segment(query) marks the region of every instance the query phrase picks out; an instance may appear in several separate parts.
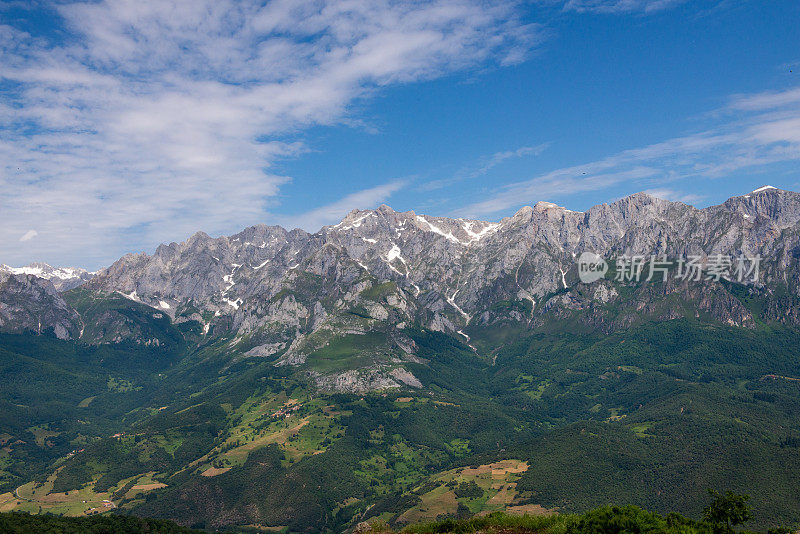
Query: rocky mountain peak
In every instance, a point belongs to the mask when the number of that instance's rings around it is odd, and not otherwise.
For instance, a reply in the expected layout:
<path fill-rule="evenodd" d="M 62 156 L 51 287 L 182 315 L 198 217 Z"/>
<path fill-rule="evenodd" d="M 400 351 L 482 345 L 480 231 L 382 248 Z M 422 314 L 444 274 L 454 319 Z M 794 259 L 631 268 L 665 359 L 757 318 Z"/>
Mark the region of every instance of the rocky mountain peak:
<path fill-rule="evenodd" d="M 32 275 L 50 281 L 57 291 L 65 291 L 79 286 L 93 278 L 95 273 L 89 272 L 85 269 L 70 267 L 54 267 L 46 263 L 40 262 L 34 262 L 22 267 L 16 268 L 5 265 L 0 265 L 0 272 L 5 272 L 13 274 L 19 274 Z"/>
<path fill-rule="evenodd" d="M 800 221 L 800 194 L 765 185 L 747 194 L 731 198 L 719 207 L 724 210 L 741 214 L 743 218 L 751 220 L 758 217 L 762 217 L 769 220 L 779 229 L 791 227 Z"/>
<path fill-rule="evenodd" d="M 530 220 L 532 213 L 533 215 L 534 209 L 530 206 L 523 206 L 511 217 L 508 219 L 515 221 L 526 221 Z"/>
<path fill-rule="evenodd" d="M 533 211 L 538 212 L 545 212 L 551 210 L 566 211 L 566 208 L 559 206 L 555 203 L 544 201 L 539 201 L 533 206 Z"/>
<path fill-rule="evenodd" d="M 800 230 L 778 240 L 781 230 L 800 225 L 800 194 L 766 187 L 710 208 L 700 209 L 640 193 L 578 213 L 549 202 L 537 202 L 498 222 L 420 215 L 412 211 L 398 212 L 384 204 L 373 210 L 353 210 L 338 224 L 325 227 L 315 234 L 265 225 L 251 226 L 232 236 L 212 237 L 200 231 L 182 242 L 160 245 L 153 255 L 128 254 L 90 280 L 87 289 L 108 294 L 118 293 L 164 312 L 175 320 L 199 320 L 207 332 L 216 324 L 243 334 L 291 324 L 292 332 L 269 342 L 290 345 L 295 337 L 326 326 L 336 332 L 345 313 L 371 317 L 393 316 L 389 309 L 402 303 L 402 322 L 416 321 L 433 329 L 455 332 L 478 321 L 491 321 L 493 303 L 521 300 L 534 304 L 547 295 L 568 288 L 576 279 L 575 257 L 588 250 L 609 258 L 619 254 L 737 254 L 743 251 L 768 257 L 764 271 L 766 277 L 783 277 L 796 261 Z M 361 294 L 390 295 L 392 304 L 362 298 Z"/>
<path fill-rule="evenodd" d="M 75 339 L 81 336 L 82 324 L 79 314 L 65 302 L 51 281 L 33 274 L 16 274 L 6 271 L 0 271 L 0 328 L 5 331 L 18 332 L 35 332 L 40 334 L 49 331 L 61 339 Z"/>
<path fill-rule="evenodd" d="M 382 203 L 376 210 L 376 211 L 381 213 L 390 214 L 397 213 L 394 209 L 387 205 L 388 204 Z"/>

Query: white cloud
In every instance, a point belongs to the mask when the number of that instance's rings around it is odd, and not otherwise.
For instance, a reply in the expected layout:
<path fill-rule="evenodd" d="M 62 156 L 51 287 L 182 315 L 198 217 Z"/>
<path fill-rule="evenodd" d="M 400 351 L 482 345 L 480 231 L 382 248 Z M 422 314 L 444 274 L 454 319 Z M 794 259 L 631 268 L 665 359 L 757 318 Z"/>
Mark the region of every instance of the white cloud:
<path fill-rule="evenodd" d="M 687 2 L 687 0 L 569 0 L 564 4 L 564 9 L 570 11 L 584 12 L 605 13 L 615 14 L 637 12 L 651 13 L 664 10 L 678 5 Z"/>
<path fill-rule="evenodd" d="M 451 186 L 456 183 L 469 178 L 476 178 L 484 175 L 497 166 L 510 159 L 519 158 L 527 156 L 537 156 L 547 149 L 550 143 L 543 143 L 535 146 L 526 146 L 520 147 L 514 150 L 500 151 L 482 159 L 481 163 L 477 167 L 467 170 L 463 170 L 451 177 L 427 181 L 419 186 L 419 191 L 432 191 Z"/>
<path fill-rule="evenodd" d="M 507 160 L 514 158 L 518 158 L 526 156 L 537 156 L 549 146 L 548 142 L 535 146 L 526 146 L 513 150 L 498 152 L 489 157 L 483 165 L 471 174 L 473 178 L 487 173 L 488 171 Z"/>
<path fill-rule="evenodd" d="M 522 61 L 541 38 L 540 27 L 523 22 L 514 3 L 477 0 L 435 0 L 431 2 L 399 2 L 391 0 L 274 0 L 270 2 L 222 0 L 178 0 L 170 2 L 106 0 L 56 4 L 67 29 L 63 42 L 52 42 L 0 24 L 1 81 L 6 87 L 0 98 L 0 183 L 5 197 L 0 202 L 0 251 L 12 261 L 29 261 L 11 243 L 34 220 L 43 232 L 35 250 L 70 261 L 86 260 L 96 265 L 132 248 L 152 248 L 157 242 L 179 238 L 201 228 L 213 233 L 232 231 L 244 225 L 265 220 L 287 178 L 269 170 L 277 160 L 308 151 L 300 135 L 309 126 L 352 121 L 347 115 L 349 104 L 389 85 L 435 78 L 459 70 L 492 63 L 502 65 Z"/>
<path fill-rule="evenodd" d="M 283 217 L 278 220 L 285 228 L 302 228 L 310 232 L 315 232 L 325 225 L 337 223 L 353 209 L 368 209 L 386 201 L 405 185 L 405 181 L 399 180 L 350 194 L 335 202 L 309 211 L 299 215 Z"/>
<path fill-rule="evenodd" d="M 30 230 L 29 230 L 19 238 L 19 242 L 24 242 L 28 241 L 32 239 L 38 235 L 38 231 L 32 229 Z"/>
<path fill-rule="evenodd" d="M 480 217 L 499 213 L 521 205 L 549 198 L 605 189 L 622 184 L 632 187 L 651 186 L 654 182 L 663 183 L 691 177 L 721 177 L 742 169 L 756 168 L 779 162 L 800 161 L 800 90 L 793 88 L 780 92 L 774 92 L 736 97 L 730 106 L 720 112 L 723 116 L 720 124 L 705 131 L 622 152 L 597 161 L 556 170 L 534 178 L 510 184 L 492 191 L 488 198 L 457 210 L 456 215 L 468 217 Z M 687 202 L 697 199 L 690 194 L 672 197 Z M 675 192 L 666 188 L 659 187 L 660 192 Z"/>
<path fill-rule="evenodd" d="M 753 95 L 738 95 L 732 99 L 729 109 L 734 110 L 756 111 L 796 104 L 800 104 L 800 87 L 783 91 L 773 92 L 766 92 Z"/>
<path fill-rule="evenodd" d="M 492 194 L 485 200 L 471 204 L 455 211 L 454 215 L 461 217 L 479 218 L 505 211 L 510 208 L 560 195 L 600 190 L 622 183 L 653 177 L 659 171 L 646 166 L 638 166 L 625 170 L 610 170 L 611 166 L 604 162 L 597 162 L 587 165 L 560 169 L 528 181 L 511 184 Z"/>

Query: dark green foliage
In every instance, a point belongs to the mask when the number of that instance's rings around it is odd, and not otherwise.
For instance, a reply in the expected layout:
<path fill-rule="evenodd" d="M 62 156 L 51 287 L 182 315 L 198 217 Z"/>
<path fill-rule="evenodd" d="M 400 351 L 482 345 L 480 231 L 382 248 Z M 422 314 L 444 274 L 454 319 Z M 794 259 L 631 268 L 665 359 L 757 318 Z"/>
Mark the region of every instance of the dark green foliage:
<path fill-rule="evenodd" d="M 708 490 L 713 500 L 703 511 L 703 518 L 705 522 L 713 526 L 715 533 L 722 534 L 728 534 L 733 532 L 733 528 L 752 519 L 752 513 L 747 503 L 749 496 L 735 493 L 728 491 L 723 495 L 713 490 Z"/>
<path fill-rule="evenodd" d="M 166 371 L 177 358 L 176 353 L 161 351 L 151 347 L 114 345 L 90 346 L 60 340 L 50 336 L 0 334 L 0 433 L 10 434 L 12 446 L 11 461 L 7 467 L 0 466 L 11 476 L 0 476 L 0 492 L 8 491 L 39 474 L 50 462 L 90 443 L 93 436 L 114 434 L 123 426 L 122 420 L 133 410 L 146 404 L 160 380 L 152 373 Z M 53 435 L 38 445 L 30 428 L 42 426 Z M 109 388 L 110 379 L 124 381 L 130 387 L 115 389 Z"/>
<path fill-rule="evenodd" d="M 692 521 L 677 515 L 673 515 L 666 519 L 659 515 L 634 506 L 607 506 L 590 511 L 569 523 L 566 530 L 566 534 L 629 534 L 660 533 L 703 532 L 705 528 L 696 524 Z"/>
<path fill-rule="evenodd" d="M 261 449 L 250 455 L 245 465 L 213 478 L 195 478 L 181 488 L 170 488 L 164 491 L 160 498 L 144 504 L 136 510 L 136 514 L 173 518 L 185 523 L 216 528 L 225 525 L 220 520 L 220 512 L 233 513 L 239 524 L 261 523 L 287 525 L 297 531 L 321 524 L 336 524 L 331 514 L 336 505 L 351 496 L 360 494 L 363 490 L 353 474 L 356 456 L 349 443 L 340 443 L 333 451 L 304 459 L 287 470 L 280 465 L 283 455 L 275 445 Z"/>
<path fill-rule="evenodd" d="M 483 489 L 479 486 L 473 481 L 469 481 L 458 484 L 453 490 L 457 498 L 476 499 L 482 497 L 484 493 Z"/>
<path fill-rule="evenodd" d="M 81 316 L 85 325 L 84 338 L 108 343 L 112 346 L 135 349 L 141 344 L 131 340 L 120 342 L 116 338 L 118 334 L 118 324 L 122 324 L 125 331 L 135 332 L 139 340 L 157 338 L 160 343 L 152 351 L 156 360 L 168 357 L 181 350 L 184 345 L 184 336 L 179 327 L 172 324 L 167 315 L 146 305 L 132 301 L 118 294 L 102 295 L 83 288 L 76 288 L 62 294 L 64 298 Z"/>
<path fill-rule="evenodd" d="M 424 524 L 410 526 L 401 531 L 410 534 L 471 534 L 475 533 L 502 534 L 510 533 L 517 534 L 712 534 L 716 531 L 714 525 L 704 522 L 696 521 L 673 512 L 665 516 L 630 505 L 624 506 L 606 505 L 578 515 L 529 516 L 513 516 L 497 512 L 482 517 L 475 517 L 463 520 L 451 519 Z M 768 530 L 768 534 L 788 534 L 791 530 L 783 528 L 773 528 Z M 372 531 L 380 533 L 380 528 Z"/>
<path fill-rule="evenodd" d="M 47 515 L 31 515 L 23 513 L 0 513 L 0 531 L 4 534 L 38 534 L 42 533 L 53 534 L 188 534 L 195 533 L 200 534 L 201 531 L 184 528 L 170 521 L 151 519 L 120 515 L 108 515 L 80 518 L 70 518 Z"/>
<path fill-rule="evenodd" d="M 467 519 L 447 519 L 435 522 L 412 525 L 401 531 L 410 534 L 470 534 L 478 532 L 503 532 L 521 534 L 532 533 L 551 534 L 564 534 L 567 523 L 572 519 L 567 516 L 514 516 L 497 512 L 483 516 L 478 516 Z"/>
<path fill-rule="evenodd" d="M 491 534 L 671 534 L 711 534 L 715 532 L 712 524 L 695 521 L 674 512 L 664 516 L 633 506 L 610 506 L 600 507 L 580 515 L 524 516 L 509 515 L 499 512 L 483 516 L 469 517 L 468 508 L 461 506 L 455 517 L 431 523 L 411 525 L 400 531 L 409 534 L 471 534 L 479 532 Z M 20 513 L 0 514 L 0 532 L 23 534 L 45 532 L 59 534 L 120 534 L 159 533 L 168 534 L 198 533 L 202 531 L 181 527 L 169 521 L 110 514 L 85 518 L 68 518 L 45 515 L 32 515 Z M 368 532 L 375 534 L 392 532 L 384 523 L 376 522 Z M 784 527 L 770 528 L 767 534 L 791 534 L 791 530 Z M 289 531 L 298 531 L 297 527 L 289 526 Z"/>
<path fill-rule="evenodd" d="M 751 491 L 759 517 L 792 524 L 800 522 L 800 499 L 792 488 L 800 482 L 800 473 L 789 467 L 800 459 L 795 446 L 796 413 L 800 413 L 800 382 L 762 377 L 770 375 L 800 376 L 800 341 L 796 332 L 781 329 L 750 331 L 679 320 L 647 325 L 608 336 L 552 334 L 539 333 L 517 340 L 498 351 L 497 370 L 490 385 L 499 401 L 522 412 L 518 417 L 549 427 L 537 433 L 529 443 L 512 454 L 529 460 L 530 468 L 523 476 L 518 488 L 533 494 L 532 502 L 578 512 L 616 499 L 660 511 L 675 510 L 699 516 L 704 498 L 700 488 L 727 485 L 735 491 Z"/>
<path fill-rule="evenodd" d="M 111 497 L 111 501 L 115 501 L 123 499 L 128 492 L 132 489 L 137 482 L 137 478 L 133 478 L 119 489 L 114 492 Z"/>
<path fill-rule="evenodd" d="M 474 351 L 459 338 L 408 327 L 424 363 L 403 363 L 426 385 L 423 390 L 354 395 L 320 395 L 296 369 L 253 358 L 234 362 L 226 337 L 194 350 L 187 346 L 172 359 L 140 361 L 152 355 L 149 347 L 86 347 L 41 336 L 2 336 L 0 347 L 3 387 L 0 403 L 0 430 L 22 439 L 13 447 L 11 467 L 0 467 L 0 490 L 6 492 L 26 481 L 54 472 L 53 461 L 74 449 L 86 449 L 65 461 L 55 481 L 56 491 L 78 488 L 96 478 L 95 490 L 116 490 L 115 499 L 125 494 L 119 481 L 150 471 L 169 486 L 127 504 L 134 513 L 214 528 L 257 523 L 289 526 L 295 531 L 341 531 L 386 512 L 390 521 L 415 504 L 436 472 L 513 457 L 530 463 L 517 486 L 524 502 L 577 513 L 613 502 L 626 502 L 664 514 L 672 510 L 700 518 L 706 498 L 702 488 L 723 486 L 752 493 L 755 527 L 800 523 L 800 433 L 800 383 L 779 377 L 800 377 L 800 333 L 782 328 L 737 329 L 684 320 L 638 326 L 612 335 L 574 334 L 565 329 L 545 332 L 496 331 L 491 334 L 504 342 L 494 345 L 476 333 L 471 342 L 481 350 Z M 280 393 L 322 401 L 336 411 L 335 425 L 345 433 L 325 437 L 325 451 L 291 463 L 275 445 L 252 451 L 245 464 L 208 479 L 185 467 L 227 439 L 238 408 L 249 398 L 269 399 Z M 383 341 L 370 339 L 369 347 L 335 346 L 317 363 L 337 366 Z M 473 483 L 453 487 L 460 499 L 478 499 L 480 488 Z M 29 427 L 44 425 L 57 434 L 38 446 Z M 678 515 L 658 518 L 670 528 L 686 526 Z M 610 522 L 637 516 L 622 509 Z M 91 396 L 93 400 L 80 409 L 77 404 Z M 394 402 L 400 396 L 412 396 L 411 401 Z"/>

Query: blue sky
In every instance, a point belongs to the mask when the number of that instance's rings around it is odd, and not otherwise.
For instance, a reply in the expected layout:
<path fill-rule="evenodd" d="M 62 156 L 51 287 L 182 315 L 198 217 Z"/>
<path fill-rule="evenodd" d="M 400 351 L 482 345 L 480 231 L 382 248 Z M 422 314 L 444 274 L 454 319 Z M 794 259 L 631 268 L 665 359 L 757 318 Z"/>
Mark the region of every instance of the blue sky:
<path fill-rule="evenodd" d="M 159 242 L 180 241 L 198 229 L 220 236 L 260 222 L 314 230 L 338 221 L 350 210 L 386 203 L 399 210 L 496 220 L 543 199 L 579 210 L 639 191 L 703 207 L 766 184 L 800 191 L 800 5 L 797 1 L 565 0 L 526 1 L 444 0 L 430 2 L 287 0 L 264 2 L 193 0 L 169 2 L 106 0 L 89 2 L 0 2 L 0 262 L 14 265 L 36 260 L 97 268 L 128 252 L 152 251 Z"/>

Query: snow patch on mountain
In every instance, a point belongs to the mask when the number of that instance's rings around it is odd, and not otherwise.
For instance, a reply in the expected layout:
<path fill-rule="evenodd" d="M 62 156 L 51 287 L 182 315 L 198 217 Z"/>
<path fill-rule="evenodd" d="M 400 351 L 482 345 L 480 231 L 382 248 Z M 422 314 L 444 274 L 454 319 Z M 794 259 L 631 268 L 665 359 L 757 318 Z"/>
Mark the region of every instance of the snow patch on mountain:
<path fill-rule="evenodd" d="M 375 213 L 370 211 L 361 215 L 356 218 L 351 220 L 350 215 L 341 222 L 332 227 L 338 230 L 347 230 L 351 229 L 358 228 L 362 225 L 365 219 L 371 216 L 375 216 Z"/>
<path fill-rule="evenodd" d="M 484 223 L 476 221 L 462 221 L 462 227 L 465 232 L 470 238 L 470 244 L 477 242 L 489 235 L 497 231 L 501 225 L 498 223 Z M 472 228 L 477 224 L 486 224 L 483 228 L 477 232 L 473 231 Z"/>
<path fill-rule="evenodd" d="M 405 264 L 406 263 L 401 254 L 401 249 L 394 243 L 393 246 L 387 254 L 387 260 L 390 262 L 394 260 L 394 259 L 398 259 Z"/>
<path fill-rule="evenodd" d="M 777 189 L 776 187 L 768 185 L 765 185 L 751 192 L 751 194 L 758 193 L 772 189 Z"/>
<path fill-rule="evenodd" d="M 25 266 L 16 268 L 4 264 L 0 266 L 0 271 L 18 275 L 31 275 L 51 281 L 58 291 L 65 291 L 76 287 L 93 278 L 96 272 L 90 272 L 85 269 L 69 267 L 54 267 L 45 263 L 32 263 Z"/>
<path fill-rule="evenodd" d="M 464 311 L 455 301 L 455 298 L 458 293 L 458 290 L 456 290 L 451 297 L 446 299 L 449 304 L 465 319 L 466 323 L 469 323 L 471 316 Z"/>
<path fill-rule="evenodd" d="M 226 298 L 221 299 L 227 304 L 236 310 L 238 310 L 242 302 L 242 300 L 237 298 L 238 299 L 233 300 Z"/>
<path fill-rule="evenodd" d="M 121 291 L 117 291 L 117 293 L 127 298 L 136 302 L 141 302 L 141 301 L 138 297 L 136 290 L 135 290 L 130 293 L 125 293 Z"/>
<path fill-rule="evenodd" d="M 457 238 L 450 232 L 445 232 L 441 229 L 428 221 L 424 216 L 419 216 L 415 216 L 417 221 L 426 225 L 427 225 L 429 231 L 440 235 L 444 237 L 450 241 L 457 243 L 461 245 L 465 245 L 467 243 L 464 243 Z"/>

